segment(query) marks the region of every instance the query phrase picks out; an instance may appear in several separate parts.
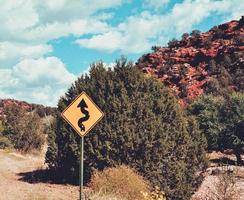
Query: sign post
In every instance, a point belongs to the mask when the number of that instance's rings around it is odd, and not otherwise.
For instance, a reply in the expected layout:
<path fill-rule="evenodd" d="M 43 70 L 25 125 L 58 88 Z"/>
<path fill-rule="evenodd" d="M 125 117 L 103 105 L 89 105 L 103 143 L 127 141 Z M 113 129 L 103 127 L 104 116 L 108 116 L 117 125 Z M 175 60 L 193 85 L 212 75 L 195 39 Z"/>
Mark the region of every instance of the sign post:
<path fill-rule="evenodd" d="M 83 200 L 83 182 L 84 160 L 84 136 L 102 119 L 104 115 L 102 111 L 99 108 L 86 93 L 83 92 L 61 113 L 62 117 L 68 122 L 77 133 L 81 136 L 80 141 L 80 176 L 79 180 L 80 184 L 80 200 Z"/>
<path fill-rule="evenodd" d="M 83 135 L 80 139 L 80 200 L 83 200 L 83 179 L 84 165 L 83 158 L 84 160 L 83 156 L 84 158 L 84 137 Z"/>

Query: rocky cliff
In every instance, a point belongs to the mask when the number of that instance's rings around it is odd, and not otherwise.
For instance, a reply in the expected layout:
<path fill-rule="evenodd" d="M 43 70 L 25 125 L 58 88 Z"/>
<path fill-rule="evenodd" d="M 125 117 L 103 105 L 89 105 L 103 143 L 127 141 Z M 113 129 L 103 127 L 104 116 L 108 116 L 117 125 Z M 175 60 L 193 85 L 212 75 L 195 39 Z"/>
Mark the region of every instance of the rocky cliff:
<path fill-rule="evenodd" d="M 205 92 L 218 93 L 228 92 L 229 90 L 244 91 L 244 16 L 238 21 L 232 21 L 214 27 L 207 32 L 201 33 L 195 29 L 191 34 L 184 33 L 181 40 L 173 40 L 169 42 L 167 47 L 152 47 L 153 52 L 143 55 L 136 64 L 143 72 L 159 79 L 166 85 L 171 88 L 178 97 L 181 104 L 185 105 L 195 97 Z"/>

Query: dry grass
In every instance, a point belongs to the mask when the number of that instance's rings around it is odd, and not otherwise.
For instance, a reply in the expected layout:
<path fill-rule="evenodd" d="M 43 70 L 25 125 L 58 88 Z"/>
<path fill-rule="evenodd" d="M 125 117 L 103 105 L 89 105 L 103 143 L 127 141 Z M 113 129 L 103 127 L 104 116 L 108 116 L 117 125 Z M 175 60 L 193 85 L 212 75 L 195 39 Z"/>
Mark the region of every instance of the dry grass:
<path fill-rule="evenodd" d="M 122 165 L 123 166 L 112 167 L 114 168 L 108 168 L 101 172 L 96 172 L 93 176 L 89 185 L 93 191 L 101 196 L 106 195 L 112 195 L 112 196 L 120 199 L 129 200 L 139 200 L 143 199 L 143 195 L 142 192 L 149 192 L 149 185 L 147 181 L 134 170 L 126 166 Z"/>
<path fill-rule="evenodd" d="M 96 193 L 89 195 L 90 196 L 86 199 L 91 200 L 125 200 L 125 199 L 118 197 L 114 197 L 116 196 L 109 194 L 111 195 L 106 194 L 108 195 L 105 194 Z"/>

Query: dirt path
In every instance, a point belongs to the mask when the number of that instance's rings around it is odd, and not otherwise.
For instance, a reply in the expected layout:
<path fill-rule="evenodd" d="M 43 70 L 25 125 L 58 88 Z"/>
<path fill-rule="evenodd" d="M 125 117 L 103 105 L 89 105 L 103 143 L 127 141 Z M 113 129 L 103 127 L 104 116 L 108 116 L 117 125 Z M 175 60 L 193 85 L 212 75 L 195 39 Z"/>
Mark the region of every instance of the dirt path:
<path fill-rule="evenodd" d="M 15 153 L 8 152 L 0 150 L 0 200 L 74 200 L 78 199 L 79 192 L 79 188 L 75 186 L 67 185 L 56 184 L 42 183 L 41 182 L 37 183 L 29 183 L 23 180 L 24 174 L 33 171 L 44 168 L 44 159 L 41 157 L 27 156 L 23 156 L 19 154 Z"/>
<path fill-rule="evenodd" d="M 9 152 L 0 150 L 0 200 L 77 200 L 79 196 L 79 187 L 77 186 L 58 184 L 52 184 L 44 182 L 38 181 L 31 183 L 27 180 L 34 180 L 32 177 L 32 172 L 38 170 L 45 169 L 44 162 L 44 152 L 42 156 L 29 156 L 31 155 L 24 156 L 18 153 Z M 212 198 L 206 197 L 211 194 L 215 184 L 218 179 L 218 175 L 221 170 L 219 167 L 213 166 L 207 170 L 205 179 L 201 186 L 192 199 L 197 200 L 212 200 Z M 238 176 L 236 180 L 236 187 L 234 187 L 238 189 L 239 197 L 235 200 L 240 200 L 244 199 L 244 168 L 242 167 L 235 167 L 235 171 L 238 168 Z"/>

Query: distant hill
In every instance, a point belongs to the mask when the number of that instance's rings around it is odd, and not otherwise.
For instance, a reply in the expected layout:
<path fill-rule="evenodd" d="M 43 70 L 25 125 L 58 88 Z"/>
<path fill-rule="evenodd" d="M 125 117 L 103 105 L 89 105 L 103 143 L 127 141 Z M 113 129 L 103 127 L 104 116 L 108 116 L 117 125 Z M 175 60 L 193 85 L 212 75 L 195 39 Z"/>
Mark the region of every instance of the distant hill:
<path fill-rule="evenodd" d="M 27 111 L 25 112 L 30 112 L 35 111 L 40 117 L 44 117 L 50 115 L 54 115 L 56 111 L 56 108 L 44 106 L 44 105 L 37 104 L 33 104 L 25 102 L 26 101 L 21 101 L 13 99 L 0 99 L 0 116 L 4 114 L 3 112 L 3 108 L 6 106 L 12 105 L 14 104 L 25 110 Z"/>
<path fill-rule="evenodd" d="M 200 33 L 200 31 L 195 30 L 190 34 L 184 33 L 180 41 L 176 40 L 175 39 L 169 42 L 167 47 L 152 47 L 153 52 L 145 54 L 138 60 L 136 64 L 143 72 L 159 79 L 166 85 L 172 89 L 179 98 L 179 102 L 184 105 L 197 96 L 205 92 L 217 94 L 232 91 L 244 91 L 244 16 L 238 21 L 234 20 L 227 23 L 216 26 L 204 33 Z"/>

